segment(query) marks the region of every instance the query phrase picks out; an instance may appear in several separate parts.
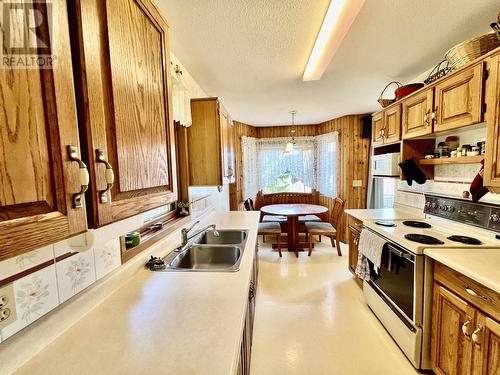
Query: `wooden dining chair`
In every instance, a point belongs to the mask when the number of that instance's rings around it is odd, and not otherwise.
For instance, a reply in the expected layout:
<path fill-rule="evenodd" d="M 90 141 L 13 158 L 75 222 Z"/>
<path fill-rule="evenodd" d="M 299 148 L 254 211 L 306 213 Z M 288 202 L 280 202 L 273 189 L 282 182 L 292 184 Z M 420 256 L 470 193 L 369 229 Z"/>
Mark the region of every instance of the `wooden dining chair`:
<path fill-rule="evenodd" d="M 334 205 L 330 213 L 329 222 L 306 222 L 305 224 L 309 239 L 309 250 L 308 255 L 310 256 L 312 252 L 313 238 L 315 235 L 322 236 L 326 236 L 330 238 L 332 246 L 337 248 L 337 252 L 339 256 L 343 256 L 342 255 L 340 247 L 340 243 L 337 234 L 337 227 L 342 214 L 344 209 L 345 202 L 339 198 L 335 198 Z"/>
<path fill-rule="evenodd" d="M 258 224 L 258 235 L 262 235 L 263 242 L 265 242 L 265 236 L 268 235 L 276 236 L 277 243 L 278 247 L 278 251 L 281 258 L 282 257 L 281 248 L 281 235 L 282 231 L 281 224 L 282 221 L 277 220 L 273 221 L 269 220 L 270 221 L 263 221 Z M 255 207 L 252 199 L 250 197 L 244 201 L 244 206 L 246 211 L 255 211 Z"/>

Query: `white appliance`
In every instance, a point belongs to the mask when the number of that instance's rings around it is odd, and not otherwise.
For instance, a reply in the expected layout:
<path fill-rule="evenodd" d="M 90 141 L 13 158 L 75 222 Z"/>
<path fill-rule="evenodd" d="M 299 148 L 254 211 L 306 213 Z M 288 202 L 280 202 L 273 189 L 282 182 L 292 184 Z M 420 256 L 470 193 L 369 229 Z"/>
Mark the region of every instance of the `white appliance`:
<path fill-rule="evenodd" d="M 399 176 L 400 174 L 399 161 L 400 163 L 400 153 L 386 153 L 388 154 L 373 155 L 372 157 L 371 174 L 374 176 Z"/>
<path fill-rule="evenodd" d="M 431 308 L 432 304 L 432 262 L 425 258 L 423 254 L 425 249 L 435 247 L 448 249 L 452 252 L 454 248 L 491 248 L 500 249 L 500 238 L 498 234 L 500 227 L 500 206 L 472 202 L 468 200 L 434 195 L 426 195 L 426 202 L 424 210 L 427 218 L 417 221 L 407 220 L 364 222 L 365 230 L 370 230 L 385 240 L 380 268 L 376 269 L 370 261 L 370 279 L 364 281 L 364 294 L 366 302 L 414 366 L 420 369 L 430 369 Z"/>

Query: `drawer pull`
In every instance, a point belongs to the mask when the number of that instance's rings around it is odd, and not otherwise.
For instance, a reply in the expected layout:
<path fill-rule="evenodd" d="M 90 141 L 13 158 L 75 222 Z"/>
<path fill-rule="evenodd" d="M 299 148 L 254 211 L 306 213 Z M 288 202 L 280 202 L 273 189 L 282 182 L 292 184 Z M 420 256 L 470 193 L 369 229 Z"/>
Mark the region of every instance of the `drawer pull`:
<path fill-rule="evenodd" d="M 480 346 L 481 344 L 480 340 L 481 342 L 480 334 L 482 330 L 482 327 L 480 326 L 478 326 L 474 331 L 472 334 L 472 341 L 473 341 L 475 345 Z"/>
<path fill-rule="evenodd" d="M 471 334 L 470 333 L 469 327 L 472 322 L 472 318 L 468 318 L 468 320 L 467 321 L 463 323 L 462 327 L 462 331 L 465 337 L 470 337 Z"/>
<path fill-rule="evenodd" d="M 465 287 L 465 291 L 469 294 L 473 296 L 481 298 L 487 300 L 487 297 L 485 297 L 478 293 L 476 291 L 469 287 Z"/>

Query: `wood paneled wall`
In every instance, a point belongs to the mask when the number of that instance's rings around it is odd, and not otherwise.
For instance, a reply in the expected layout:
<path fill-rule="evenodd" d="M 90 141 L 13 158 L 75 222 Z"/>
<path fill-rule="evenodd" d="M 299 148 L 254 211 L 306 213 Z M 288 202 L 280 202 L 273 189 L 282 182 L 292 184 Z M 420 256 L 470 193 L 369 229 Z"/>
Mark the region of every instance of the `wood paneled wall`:
<path fill-rule="evenodd" d="M 335 131 L 339 131 L 338 195 L 346 202 L 345 208 L 366 208 L 366 201 L 368 177 L 370 146 L 370 138 L 361 138 L 363 124 L 362 119 L 365 115 L 350 115 L 327 121 L 323 123 L 314 125 L 300 125 L 295 127 L 297 136 L 313 136 Z M 241 145 L 241 136 L 250 136 L 258 138 L 288 137 L 292 126 L 262 127 L 255 127 L 234 121 L 234 134 L 237 181 L 230 186 L 231 210 L 244 209 L 242 191 L 243 183 Z M 347 228 L 345 214 L 340 223 L 340 241 L 347 242 Z M 330 208 L 333 206 L 333 199 L 321 196 L 320 203 Z M 362 187 L 353 187 L 353 180 L 362 180 Z"/>

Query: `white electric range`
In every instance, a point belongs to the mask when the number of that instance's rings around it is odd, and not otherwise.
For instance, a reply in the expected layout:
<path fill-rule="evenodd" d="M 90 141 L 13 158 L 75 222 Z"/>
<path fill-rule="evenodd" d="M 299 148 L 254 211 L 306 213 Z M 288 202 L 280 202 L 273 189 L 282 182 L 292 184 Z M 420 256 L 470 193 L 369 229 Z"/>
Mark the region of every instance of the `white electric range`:
<path fill-rule="evenodd" d="M 480 203 L 474 203 L 468 200 L 436 195 L 426 194 L 426 201 L 424 209 L 426 216 L 423 220 L 405 220 L 364 222 L 364 229 L 373 232 L 385 240 L 380 268 L 375 267 L 369 260 L 370 278 L 364 281 L 364 295 L 367 303 L 415 367 L 421 369 L 430 369 L 430 345 L 432 286 L 432 262 L 426 259 L 423 254 L 426 248 L 445 248 L 451 251 L 455 248 L 485 248 L 500 249 L 500 206 Z"/>

